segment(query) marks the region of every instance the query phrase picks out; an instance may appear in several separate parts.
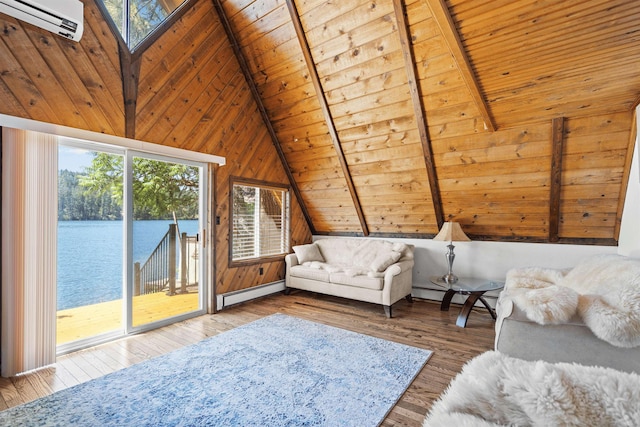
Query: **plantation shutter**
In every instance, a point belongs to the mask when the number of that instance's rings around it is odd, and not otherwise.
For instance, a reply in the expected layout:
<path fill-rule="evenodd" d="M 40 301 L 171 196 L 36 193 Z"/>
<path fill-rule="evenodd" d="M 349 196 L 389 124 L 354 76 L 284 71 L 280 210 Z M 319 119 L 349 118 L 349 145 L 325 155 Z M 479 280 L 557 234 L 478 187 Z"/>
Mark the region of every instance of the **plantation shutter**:
<path fill-rule="evenodd" d="M 278 188 L 259 187 L 249 185 L 233 184 L 233 260 L 238 260 L 276 255 L 288 252 L 288 238 L 289 234 L 287 217 L 288 213 L 288 191 Z"/>

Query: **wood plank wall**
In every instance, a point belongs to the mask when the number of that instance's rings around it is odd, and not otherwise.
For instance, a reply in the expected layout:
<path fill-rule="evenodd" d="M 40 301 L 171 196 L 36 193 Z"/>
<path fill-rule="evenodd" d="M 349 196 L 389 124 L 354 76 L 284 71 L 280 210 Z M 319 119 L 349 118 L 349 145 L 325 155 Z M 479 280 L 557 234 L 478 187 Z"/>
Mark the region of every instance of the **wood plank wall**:
<path fill-rule="evenodd" d="M 289 185 L 287 176 L 262 119 L 211 0 L 198 0 L 176 23 L 139 57 L 141 62 L 135 123 L 135 137 L 140 140 L 219 155 L 226 157 L 227 165 L 216 168 L 215 215 L 220 218 L 220 225 L 216 227 L 216 290 L 218 294 L 284 279 L 284 260 L 233 268 L 229 268 L 229 177 L 238 176 Z M 72 42 L 4 16 L 0 17 L 4 30 L 0 37 L 0 89 L 3 101 L 0 105 L 0 113 L 121 136 L 125 136 L 123 86 L 118 53 L 118 43 L 93 0 L 86 0 L 85 5 L 85 33 L 80 43 Z M 311 232 L 297 202 L 292 195 L 291 245 L 310 242 Z"/>
<path fill-rule="evenodd" d="M 73 42 L 7 16 L 0 14 L 0 96 L 0 113 L 78 128 L 122 136 L 124 131 L 124 110 L 118 46 L 101 14 L 93 1 L 86 1 L 85 6 L 85 29 L 81 44 Z"/>
<path fill-rule="evenodd" d="M 288 179 L 235 56 L 211 0 L 199 0 L 164 34 L 142 54 L 136 124 L 136 136 L 140 139 L 197 151 L 208 152 L 226 157 L 227 164 L 216 169 L 216 191 L 217 207 L 215 215 L 220 218 L 220 225 L 216 227 L 216 292 L 220 294 L 284 279 L 284 265 L 283 261 L 262 263 L 241 267 L 229 268 L 229 177 L 236 176 L 289 185 Z M 310 242 L 311 235 L 299 205 L 292 193 L 291 245 Z"/>
<path fill-rule="evenodd" d="M 224 1 L 222 6 L 248 62 L 250 69 L 279 140 L 288 164 L 303 195 L 303 201 L 313 219 L 315 229 L 321 234 L 337 230 L 351 232 L 361 231 L 356 211 L 349 193 L 344 174 L 333 147 L 321 109 L 285 2 L 262 1 L 250 2 L 239 2 Z"/>

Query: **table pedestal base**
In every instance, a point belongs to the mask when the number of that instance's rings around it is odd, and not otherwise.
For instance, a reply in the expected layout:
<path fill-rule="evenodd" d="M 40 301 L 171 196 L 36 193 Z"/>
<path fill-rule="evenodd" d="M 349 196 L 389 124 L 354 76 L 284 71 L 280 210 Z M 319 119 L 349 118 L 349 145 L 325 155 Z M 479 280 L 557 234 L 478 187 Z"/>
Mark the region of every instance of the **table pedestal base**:
<path fill-rule="evenodd" d="M 475 291 L 471 292 L 465 291 L 461 291 L 447 290 L 441 304 L 441 311 L 449 311 L 451 300 L 456 293 L 468 296 L 460 312 L 456 321 L 456 325 L 463 328 L 466 326 L 471 311 L 477 300 L 480 300 L 485 307 L 489 312 L 494 320 L 496 320 L 496 316 L 495 312 L 482 295 L 487 291 Z"/>

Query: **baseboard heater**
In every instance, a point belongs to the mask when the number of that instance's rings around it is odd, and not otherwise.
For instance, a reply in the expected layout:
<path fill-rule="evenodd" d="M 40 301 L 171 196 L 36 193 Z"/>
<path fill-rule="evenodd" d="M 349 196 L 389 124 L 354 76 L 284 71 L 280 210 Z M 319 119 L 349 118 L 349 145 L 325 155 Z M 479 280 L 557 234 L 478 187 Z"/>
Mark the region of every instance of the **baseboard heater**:
<path fill-rule="evenodd" d="M 280 292 L 285 290 L 285 284 L 284 279 L 280 281 L 274 282 L 232 292 L 217 295 L 216 305 L 216 309 L 219 310 L 229 306 L 248 301 L 275 293 Z"/>
<path fill-rule="evenodd" d="M 416 298 L 441 302 L 446 291 L 444 290 L 429 289 L 423 285 L 414 283 L 412 289 L 412 296 Z M 492 308 L 495 308 L 495 306 L 499 292 L 486 292 L 483 296 Z M 454 304 L 463 305 L 466 300 L 467 296 L 456 294 L 451 301 Z M 473 305 L 477 307 L 485 307 L 479 300 Z"/>

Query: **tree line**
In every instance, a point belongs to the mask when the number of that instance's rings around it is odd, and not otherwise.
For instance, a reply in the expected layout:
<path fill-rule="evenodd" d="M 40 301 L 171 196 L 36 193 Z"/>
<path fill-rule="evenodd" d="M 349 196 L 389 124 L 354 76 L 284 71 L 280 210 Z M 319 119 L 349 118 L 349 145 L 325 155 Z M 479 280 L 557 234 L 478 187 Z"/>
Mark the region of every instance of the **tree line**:
<path fill-rule="evenodd" d="M 172 219 L 173 215 L 185 220 L 198 218 L 199 202 L 199 170 L 195 167 L 141 158 L 134 158 L 133 167 L 133 220 L 144 220 Z M 94 157 L 91 165 L 80 172 L 61 170 L 58 177 L 58 220 L 121 220 L 123 205 L 123 157 L 106 153 L 93 153 Z"/>
<path fill-rule="evenodd" d="M 84 175 L 82 172 L 74 172 L 66 170 L 59 171 L 58 182 L 58 219 L 63 221 L 76 220 L 122 220 L 122 204 L 114 200 L 111 194 L 107 192 L 101 193 L 87 191 L 84 187 L 80 185 L 80 177 Z"/>

